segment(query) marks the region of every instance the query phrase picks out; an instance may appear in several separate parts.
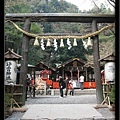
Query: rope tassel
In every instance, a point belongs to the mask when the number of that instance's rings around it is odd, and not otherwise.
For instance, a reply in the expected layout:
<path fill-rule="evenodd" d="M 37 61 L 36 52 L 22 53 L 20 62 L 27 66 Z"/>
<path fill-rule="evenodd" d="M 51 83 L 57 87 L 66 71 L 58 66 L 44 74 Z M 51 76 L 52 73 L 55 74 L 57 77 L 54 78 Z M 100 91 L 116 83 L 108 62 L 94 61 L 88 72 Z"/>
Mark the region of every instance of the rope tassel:
<path fill-rule="evenodd" d="M 36 36 L 34 43 L 35 46 L 39 46 L 38 38 Z"/>
<path fill-rule="evenodd" d="M 71 47 L 71 43 L 68 37 L 67 40 L 68 49 L 71 49 L 72 45 Z"/>
<path fill-rule="evenodd" d="M 46 46 L 51 46 L 50 39 L 48 38 Z"/>
<path fill-rule="evenodd" d="M 74 39 L 73 46 L 77 46 L 77 42 L 75 37 Z"/>
<path fill-rule="evenodd" d="M 88 46 L 92 46 L 92 43 L 90 37 L 88 37 L 87 47 Z"/>
<path fill-rule="evenodd" d="M 43 39 L 41 39 L 41 46 L 42 50 L 45 50 L 44 43 Z"/>
<path fill-rule="evenodd" d="M 61 39 L 60 43 L 60 47 L 64 47 L 63 39 Z"/>
<path fill-rule="evenodd" d="M 85 41 L 84 42 L 82 38 L 83 45 L 86 50 L 88 50 L 87 47 L 88 47 L 86 42 Z"/>
<path fill-rule="evenodd" d="M 54 45 L 55 49 L 54 50 L 56 51 L 58 49 L 56 39 L 54 39 Z"/>

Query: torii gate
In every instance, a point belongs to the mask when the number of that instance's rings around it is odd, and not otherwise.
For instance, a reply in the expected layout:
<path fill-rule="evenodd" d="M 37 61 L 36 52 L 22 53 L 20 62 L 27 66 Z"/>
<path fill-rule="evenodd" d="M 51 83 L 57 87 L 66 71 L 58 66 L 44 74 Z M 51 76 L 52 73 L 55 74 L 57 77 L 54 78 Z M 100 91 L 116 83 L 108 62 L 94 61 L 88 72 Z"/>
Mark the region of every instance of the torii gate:
<path fill-rule="evenodd" d="M 92 23 L 92 32 L 96 32 L 98 30 L 97 25 L 97 23 L 114 23 L 115 21 L 115 15 L 107 14 L 89 14 L 71 13 L 10 13 L 5 15 L 5 20 L 10 20 L 14 22 L 24 22 L 24 30 L 29 33 L 30 29 L 31 22 L 69 22 Z M 102 86 L 100 70 L 100 63 L 98 60 L 100 59 L 99 52 L 99 40 L 98 35 L 95 35 L 92 37 L 93 41 L 93 48 L 94 66 L 95 75 L 96 87 L 96 92 L 97 104 L 100 104 L 103 100 L 103 95 Z M 26 85 L 25 81 L 27 77 L 27 73 L 28 55 L 28 44 L 30 37 L 29 35 L 23 34 L 22 50 L 22 54 L 23 59 L 21 62 L 21 69 L 20 80 L 21 80 L 24 87 L 23 91 L 23 95 L 25 96 L 25 85 Z M 24 104 L 25 102 L 25 97 L 23 99 Z"/>

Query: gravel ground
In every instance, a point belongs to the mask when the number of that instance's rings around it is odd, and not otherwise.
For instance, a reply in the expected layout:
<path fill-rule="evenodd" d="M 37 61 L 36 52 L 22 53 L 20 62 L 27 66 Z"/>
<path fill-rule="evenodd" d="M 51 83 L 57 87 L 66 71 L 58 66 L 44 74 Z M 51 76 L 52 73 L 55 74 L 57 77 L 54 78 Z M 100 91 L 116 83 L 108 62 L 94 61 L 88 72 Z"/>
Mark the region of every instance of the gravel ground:
<path fill-rule="evenodd" d="M 51 95 L 44 96 L 36 95 L 36 97 L 34 98 L 28 98 L 25 104 L 26 105 L 22 107 L 25 107 L 29 109 L 29 106 L 33 104 L 90 104 L 95 106 L 96 104 L 96 95 L 86 95 L 72 96 L 68 96 L 65 98 L 59 98 L 59 96 L 55 95 L 57 96 L 49 96 Z M 96 109 L 99 113 L 103 115 L 103 118 L 104 116 L 106 120 L 115 120 L 115 111 L 111 111 L 107 108 L 98 108 L 100 109 Z M 24 112 L 25 113 L 19 112 L 13 112 L 12 115 L 5 119 L 6 120 L 20 120 L 20 118 L 26 113 Z"/>

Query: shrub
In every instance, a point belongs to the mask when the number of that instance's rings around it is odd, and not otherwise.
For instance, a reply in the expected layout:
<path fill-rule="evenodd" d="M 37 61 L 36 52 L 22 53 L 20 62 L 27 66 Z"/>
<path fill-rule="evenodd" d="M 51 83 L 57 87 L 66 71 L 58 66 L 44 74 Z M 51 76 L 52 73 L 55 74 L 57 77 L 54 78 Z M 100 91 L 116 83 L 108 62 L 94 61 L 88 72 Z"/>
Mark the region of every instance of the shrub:
<path fill-rule="evenodd" d="M 110 98 L 110 102 L 115 103 L 115 84 L 114 87 L 113 85 L 110 93 L 109 96 Z"/>
<path fill-rule="evenodd" d="M 5 108 L 7 108 L 11 106 L 11 100 L 12 96 L 13 95 L 9 94 L 6 93 L 4 97 L 4 102 Z"/>

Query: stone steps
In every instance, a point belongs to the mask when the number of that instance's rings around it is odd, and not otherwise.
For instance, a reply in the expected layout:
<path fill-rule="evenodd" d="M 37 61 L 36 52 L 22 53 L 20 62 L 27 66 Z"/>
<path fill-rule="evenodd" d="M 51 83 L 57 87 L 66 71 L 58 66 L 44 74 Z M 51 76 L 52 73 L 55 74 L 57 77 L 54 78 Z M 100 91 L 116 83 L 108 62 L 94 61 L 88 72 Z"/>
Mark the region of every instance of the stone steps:
<path fill-rule="evenodd" d="M 96 94 L 96 89 L 85 89 L 83 90 L 79 89 L 75 89 L 74 91 L 74 95 L 91 95 Z M 51 91 L 51 95 L 59 95 L 60 93 L 59 89 L 52 89 Z M 68 90 L 68 95 L 70 92 L 70 90 Z M 63 90 L 64 92 L 65 94 L 65 89 Z"/>

